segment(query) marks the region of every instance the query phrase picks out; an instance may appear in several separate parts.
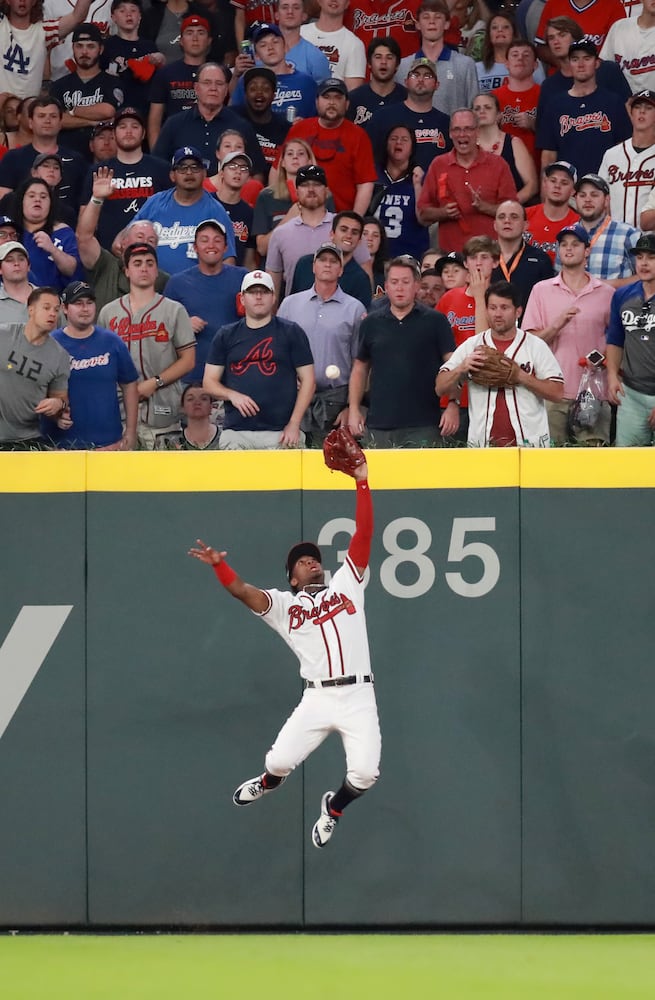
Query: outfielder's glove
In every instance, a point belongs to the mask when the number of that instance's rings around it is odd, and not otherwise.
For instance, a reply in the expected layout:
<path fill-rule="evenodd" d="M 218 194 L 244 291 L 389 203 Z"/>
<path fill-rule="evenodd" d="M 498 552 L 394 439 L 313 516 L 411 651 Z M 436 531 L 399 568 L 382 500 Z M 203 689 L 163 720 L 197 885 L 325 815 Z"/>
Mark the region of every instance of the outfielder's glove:
<path fill-rule="evenodd" d="M 364 452 L 357 442 L 348 428 L 340 427 L 331 431 L 324 441 L 323 448 L 324 458 L 326 466 L 332 470 L 341 471 L 349 475 L 353 476 L 356 469 L 366 462 L 366 457 Z"/>
<path fill-rule="evenodd" d="M 493 348 L 483 345 L 477 349 L 484 353 L 484 360 L 483 367 L 470 372 L 470 379 L 476 384 L 493 388 L 501 388 L 518 384 L 520 368 L 517 363 L 506 355 Z"/>

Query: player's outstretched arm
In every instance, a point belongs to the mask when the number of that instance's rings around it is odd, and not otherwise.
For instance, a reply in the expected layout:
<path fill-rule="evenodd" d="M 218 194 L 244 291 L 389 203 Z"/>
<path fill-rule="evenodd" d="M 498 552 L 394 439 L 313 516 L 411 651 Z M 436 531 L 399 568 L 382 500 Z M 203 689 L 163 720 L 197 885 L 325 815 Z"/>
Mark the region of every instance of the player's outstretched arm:
<path fill-rule="evenodd" d="M 269 599 L 263 591 L 243 581 L 229 565 L 226 560 L 227 552 L 217 550 L 198 539 L 195 547 L 190 548 L 188 554 L 213 568 L 219 580 L 232 596 L 238 599 L 253 611 L 260 613 L 266 611 L 269 605 Z"/>

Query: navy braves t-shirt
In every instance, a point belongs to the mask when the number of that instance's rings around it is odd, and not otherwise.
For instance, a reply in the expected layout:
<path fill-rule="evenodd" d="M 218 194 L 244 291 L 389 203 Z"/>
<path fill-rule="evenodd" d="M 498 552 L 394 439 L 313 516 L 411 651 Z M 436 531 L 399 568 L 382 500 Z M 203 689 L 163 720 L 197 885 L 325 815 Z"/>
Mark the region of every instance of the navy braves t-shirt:
<path fill-rule="evenodd" d="M 251 397 L 259 407 L 259 412 L 252 417 L 243 417 L 233 405 L 226 400 L 224 428 L 235 430 L 264 431 L 282 430 L 288 422 L 297 398 L 297 368 L 313 364 L 313 358 L 307 335 L 297 323 L 274 317 L 267 325 L 251 329 L 244 319 L 223 327 L 218 331 L 210 348 L 207 363 L 225 368 L 222 381 L 225 386 Z"/>
<path fill-rule="evenodd" d="M 82 192 L 81 205 L 87 204 L 92 194 L 93 174 L 100 166 L 108 167 L 113 170 L 113 189 L 110 198 L 106 199 L 101 210 L 96 235 L 101 245 L 106 248 L 110 247 L 116 235 L 130 223 L 144 203 L 151 195 L 171 187 L 170 166 L 159 158 L 145 153 L 141 160 L 134 164 L 123 163 L 116 157 L 93 166 L 88 170 Z"/>
<path fill-rule="evenodd" d="M 547 114 L 537 120 L 536 145 L 538 149 L 555 150 L 558 160 L 565 160 L 575 165 L 578 176 L 597 172 L 606 150 L 628 138 L 632 132 L 632 127 L 622 99 L 615 93 L 598 87 L 594 92 L 583 97 L 573 97 L 567 92 L 557 96 L 550 102 Z"/>

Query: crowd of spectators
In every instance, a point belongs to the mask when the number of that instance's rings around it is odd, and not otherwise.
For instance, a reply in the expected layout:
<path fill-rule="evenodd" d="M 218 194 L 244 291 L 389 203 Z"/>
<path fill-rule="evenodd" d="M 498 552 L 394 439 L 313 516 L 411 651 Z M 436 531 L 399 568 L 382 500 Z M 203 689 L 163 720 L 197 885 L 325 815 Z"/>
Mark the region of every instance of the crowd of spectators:
<path fill-rule="evenodd" d="M 379 447 L 609 445 L 638 446 L 655 444 L 655 0 L 359 0 L 75 0 L 0 0 L 0 450 L 76 449 L 214 449 L 318 447 L 332 426 L 348 426 L 366 445 Z M 506 387 L 481 386 L 478 376 L 490 347 L 515 361 Z"/>

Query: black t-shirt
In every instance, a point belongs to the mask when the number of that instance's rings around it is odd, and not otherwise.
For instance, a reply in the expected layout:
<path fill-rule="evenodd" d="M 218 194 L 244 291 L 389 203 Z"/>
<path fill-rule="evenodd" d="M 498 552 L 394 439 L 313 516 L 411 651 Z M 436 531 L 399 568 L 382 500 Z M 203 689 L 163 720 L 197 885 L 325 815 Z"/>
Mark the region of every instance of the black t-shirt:
<path fill-rule="evenodd" d="M 387 305 L 365 317 L 361 323 L 358 359 L 371 364 L 371 373 L 369 395 L 370 402 L 367 423 L 371 429 L 388 430 L 438 425 L 440 418 L 440 403 L 435 391 L 436 376 L 447 355 L 455 349 L 453 333 L 446 317 L 436 311 L 415 307 L 404 319 L 398 320 Z"/>
<path fill-rule="evenodd" d="M 81 190 L 88 166 L 84 158 L 74 151 L 61 146 L 58 150 L 62 169 L 62 180 L 56 191 L 61 202 L 71 207 L 75 213 L 79 209 Z M 0 186 L 15 190 L 23 181 L 29 177 L 32 165 L 39 152 L 30 144 L 8 151 L 0 162 Z"/>
<path fill-rule="evenodd" d="M 81 80 L 77 73 L 70 73 L 51 83 L 49 92 L 60 101 L 66 112 L 74 112 L 77 107 L 89 107 L 107 102 L 117 109 L 124 104 L 122 87 L 119 79 L 103 71 L 86 81 Z M 58 137 L 62 146 L 75 150 L 88 161 L 92 159 L 89 144 L 92 135 L 93 124 L 87 128 L 63 129 Z"/>
<path fill-rule="evenodd" d="M 243 105 L 235 105 L 230 109 L 251 124 L 254 130 L 267 167 L 266 176 L 271 167 L 276 163 L 282 146 L 285 141 L 291 125 L 284 115 L 275 112 L 271 112 L 271 121 L 267 123 L 254 122 L 249 116 L 247 107 Z"/>
<path fill-rule="evenodd" d="M 110 167 L 114 171 L 112 196 L 102 206 L 96 235 L 101 245 L 110 250 L 114 237 L 133 219 L 149 196 L 172 186 L 169 165 L 159 158 L 145 153 L 137 164 L 124 164 L 116 157 L 95 165 L 88 170 L 82 190 L 81 204 L 86 205 L 91 197 L 94 171 L 100 166 Z"/>
<path fill-rule="evenodd" d="M 507 262 L 506 268 L 509 274 L 509 283 L 518 290 L 521 299 L 520 304 L 524 310 L 530 293 L 537 282 L 555 277 L 555 272 L 548 254 L 540 248 L 525 244 L 519 258 L 517 253 Z M 507 280 L 505 273 L 501 267 L 497 266 L 492 272 L 490 282 Z"/>

